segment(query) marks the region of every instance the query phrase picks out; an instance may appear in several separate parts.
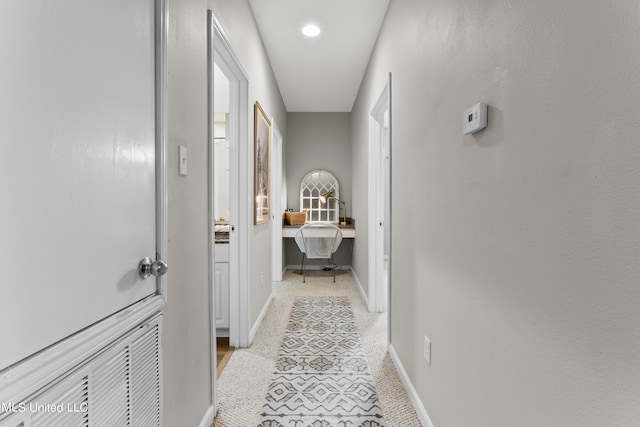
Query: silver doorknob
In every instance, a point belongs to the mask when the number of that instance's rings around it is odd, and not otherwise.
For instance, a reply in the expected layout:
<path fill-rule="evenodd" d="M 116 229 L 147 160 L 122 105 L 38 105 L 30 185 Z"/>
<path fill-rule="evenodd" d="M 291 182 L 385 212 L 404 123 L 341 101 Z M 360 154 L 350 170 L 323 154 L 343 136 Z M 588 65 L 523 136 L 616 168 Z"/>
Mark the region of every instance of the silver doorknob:
<path fill-rule="evenodd" d="M 146 279 L 151 275 L 158 277 L 163 275 L 168 271 L 168 266 L 166 262 L 162 260 L 158 260 L 152 261 L 150 258 L 146 257 L 139 262 L 138 271 L 139 275 L 142 279 Z"/>

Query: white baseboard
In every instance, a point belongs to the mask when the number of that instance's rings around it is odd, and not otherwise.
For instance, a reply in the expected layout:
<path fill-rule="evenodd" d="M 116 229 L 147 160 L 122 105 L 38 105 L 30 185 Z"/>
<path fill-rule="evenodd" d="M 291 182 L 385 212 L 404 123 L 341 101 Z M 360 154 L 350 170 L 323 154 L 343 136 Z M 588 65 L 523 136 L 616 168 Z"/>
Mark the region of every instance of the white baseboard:
<path fill-rule="evenodd" d="M 399 376 L 419 418 L 423 427 L 434 427 L 434 426 L 423 405 L 397 354 L 391 343 L 389 346 L 389 354 L 395 366 Z"/>
<path fill-rule="evenodd" d="M 262 310 L 251 330 L 250 333 L 249 341 L 249 345 L 250 347 L 260 326 L 264 318 L 273 299 L 273 295 L 272 293 L 269 297 Z"/>
<path fill-rule="evenodd" d="M 199 427 L 210 427 L 213 423 L 215 416 L 215 411 L 213 406 L 210 406 L 208 409 L 199 425 Z"/>
<path fill-rule="evenodd" d="M 230 336 L 229 328 L 216 328 L 216 337 L 219 338 L 229 338 Z"/>
<path fill-rule="evenodd" d="M 358 287 L 359 290 L 362 298 L 364 302 L 367 307 L 369 306 L 368 297 L 364 290 L 364 289 L 356 274 L 354 270 L 352 268 L 351 272 L 355 282 Z"/>

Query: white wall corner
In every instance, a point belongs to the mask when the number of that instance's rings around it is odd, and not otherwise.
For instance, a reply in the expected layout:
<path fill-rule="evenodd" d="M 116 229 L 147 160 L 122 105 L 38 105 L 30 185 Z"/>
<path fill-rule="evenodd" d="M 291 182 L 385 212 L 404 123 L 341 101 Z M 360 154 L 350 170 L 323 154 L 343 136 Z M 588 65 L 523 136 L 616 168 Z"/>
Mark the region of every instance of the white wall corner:
<path fill-rule="evenodd" d="M 204 416 L 199 425 L 199 427 L 210 427 L 213 423 L 215 416 L 215 411 L 213 406 L 210 406 L 207 410 Z"/>
<path fill-rule="evenodd" d="M 434 426 L 415 389 L 394 348 L 391 343 L 389 346 L 389 353 L 392 361 L 408 395 L 423 427 L 434 427 Z"/>
<path fill-rule="evenodd" d="M 251 346 L 257 332 L 268 310 L 273 299 L 273 293 L 271 293 L 255 323 L 252 328 L 250 332 L 249 342 L 248 346 Z"/>
<path fill-rule="evenodd" d="M 352 269 L 351 268 L 351 272 L 355 282 L 358 287 L 359 290 L 362 298 L 366 306 L 369 307 L 369 303 L 367 294 L 366 294 L 362 285 L 354 270 Z"/>

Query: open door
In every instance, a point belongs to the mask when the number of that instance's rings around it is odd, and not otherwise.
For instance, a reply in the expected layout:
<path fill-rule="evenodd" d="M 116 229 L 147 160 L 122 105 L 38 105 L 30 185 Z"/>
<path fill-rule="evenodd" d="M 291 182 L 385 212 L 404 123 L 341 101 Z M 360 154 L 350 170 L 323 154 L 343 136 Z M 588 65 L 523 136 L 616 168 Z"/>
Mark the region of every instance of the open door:
<path fill-rule="evenodd" d="M 154 259 L 162 250 L 156 243 L 163 219 L 156 216 L 157 192 L 164 193 L 156 187 L 156 146 L 161 146 L 162 85 L 156 39 L 162 39 L 163 2 L 150 0 L 61 0 L 54 2 L 43 0 L 8 0 L 0 2 L 0 54 L 3 65 L 0 69 L 0 137 L 6 153 L 0 157 L 0 184 L 3 201 L 0 248 L 3 270 L 0 322 L 4 327 L 0 371 L 156 293 L 158 280 L 153 275 L 143 278 L 139 271 L 140 260 L 149 257 L 149 272 L 160 274 L 164 269 Z"/>

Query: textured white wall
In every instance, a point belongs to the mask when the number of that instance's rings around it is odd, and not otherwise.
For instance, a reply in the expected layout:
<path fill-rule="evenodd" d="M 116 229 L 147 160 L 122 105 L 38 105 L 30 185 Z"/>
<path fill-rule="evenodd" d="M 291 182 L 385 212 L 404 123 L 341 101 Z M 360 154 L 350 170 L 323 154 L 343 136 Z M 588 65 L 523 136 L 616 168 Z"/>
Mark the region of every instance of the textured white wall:
<path fill-rule="evenodd" d="M 165 426 L 198 425 L 211 403 L 211 363 L 210 340 L 208 256 L 207 135 L 207 39 L 206 24 L 207 9 L 205 0 L 169 1 L 168 72 L 168 145 L 167 153 L 168 197 L 168 301 L 165 312 L 163 351 L 164 377 L 164 422 Z M 178 144 L 187 146 L 189 158 L 188 177 L 178 176 Z"/>
<path fill-rule="evenodd" d="M 386 82 L 384 74 L 372 68 L 371 62 L 368 67 L 361 86 L 352 111 L 352 137 L 351 151 L 352 187 L 354 191 L 352 198 L 352 216 L 357 219 L 357 237 L 354 241 L 352 257 L 352 270 L 360 282 L 364 292 L 368 294 L 368 246 L 369 242 L 368 229 L 369 225 L 368 186 L 368 162 L 369 154 L 368 141 L 370 113 Z"/>
<path fill-rule="evenodd" d="M 354 194 L 366 188 L 367 116 L 389 71 L 393 72 L 393 236 L 392 343 L 436 426 L 568 426 L 637 425 L 640 421 L 640 288 L 639 284 L 640 214 L 640 145 L 638 141 L 640 101 L 639 12 L 637 2 L 538 1 L 392 0 L 353 112 Z M 489 103 L 489 128 L 473 136 L 462 136 L 462 112 L 478 100 Z M 422 335 L 432 340 L 432 366 L 422 360 Z M 366 211 L 366 198 L 354 198 L 356 218 Z M 358 273 L 366 271 L 366 258 L 359 257 Z"/>
<path fill-rule="evenodd" d="M 288 114 L 288 125 L 287 129 L 288 141 L 286 156 L 287 160 L 286 170 L 288 179 L 288 207 L 298 212 L 300 208 L 300 184 L 304 176 L 312 170 L 319 169 L 328 170 L 336 176 L 340 187 L 340 199 L 346 202 L 348 216 L 352 216 L 351 194 L 351 113 L 303 113 L 297 112 Z"/>

